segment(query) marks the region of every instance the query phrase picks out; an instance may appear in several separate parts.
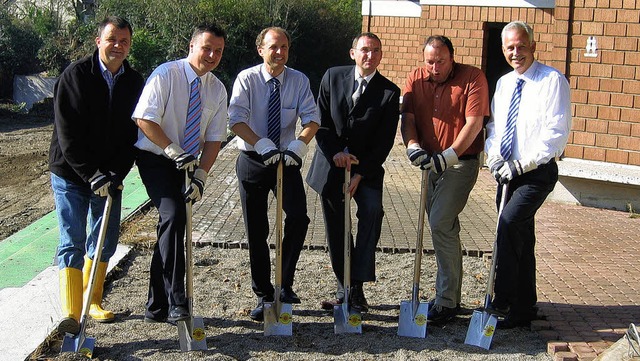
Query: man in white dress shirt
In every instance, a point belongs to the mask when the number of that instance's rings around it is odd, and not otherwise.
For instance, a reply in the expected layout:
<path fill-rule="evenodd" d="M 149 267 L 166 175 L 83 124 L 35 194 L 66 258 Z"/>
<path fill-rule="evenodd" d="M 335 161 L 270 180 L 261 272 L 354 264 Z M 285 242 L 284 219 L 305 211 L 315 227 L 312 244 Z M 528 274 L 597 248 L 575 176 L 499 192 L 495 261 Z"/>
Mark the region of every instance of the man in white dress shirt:
<path fill-rule="evenodd" d="M 204 24 L 194 28 L 187 58 L 165 63 L 157 67 L 149 77 L 132 117 L 139 128 L 138 140 L 135 146 L 140 149 L 137 160 L 140 175 L 148 194 L 158 211 L 157 240 L 151 262 L 148 301 L 146 307 L 145 322 L 175 322 L 189 317 L 185 294 L 185 269 L 184 238 L 186 226 L 186 202 L 195 202 L 201 199 L 208 173 L 216 159 L 222 143 L 226 139 L 227 94 L 223 83 L 211 72 L 220 63 L 227 33 L 216 25 Z M 185 186 L 185 171 L 191 178 L 190 186 Z"/>
<path fill-rule="evenodd" d="M 498 80 L 491 108 L 492 117 L 487 125 L 487 139 L 485 145 L 488 166 L 499 184 L 496 203 L 500 203 L 501 197 L 508 197 L 500 219 L 497 234 L 497 263 L 493 302 L 487 310 L 505 319 L 498 322 L 498 328 L 510 328 L 530 325 L 530 321 L 536 318 L 537 310 L 535 249 L 535 215 L 558 180 L 558 167 L 554 158 L 561 156 L 566 145 L 571 126 L 570 94 L 569 85 L 564 76 L 554 68 L 542 64 L 533 59 L 536 46 L 532 29 L 523 22 L 515 21 L 506 25 L 502 32 L 502 47 L 505 59 L 515 69 Z M 502 194 L 502 185 L 508 184 L 508 194 Z M 514 113 L 513 122 L 509 122 L 509 113 Z M 519 106 L 512 99 L 520 98 Z M 521 91 L 516 91 L 518 83 Z"/>

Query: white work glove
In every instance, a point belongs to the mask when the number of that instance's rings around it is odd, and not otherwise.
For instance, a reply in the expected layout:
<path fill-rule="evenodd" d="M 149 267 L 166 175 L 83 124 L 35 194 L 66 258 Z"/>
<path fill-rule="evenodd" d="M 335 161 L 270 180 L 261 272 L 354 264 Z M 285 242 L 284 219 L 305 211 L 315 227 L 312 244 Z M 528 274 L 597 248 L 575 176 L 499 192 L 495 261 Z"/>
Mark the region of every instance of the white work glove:
<path fill-rule="evenodd" d="M 262 157 L 264 165 L 274 165 L 279 162 L 281 157 L 281 153 L 275 145 L 271 139 L 267 138 L 262 138 L 255 143 L 254 148 L 258 154 L 259 153 Z"/>
<path fill-rule="evenodd" d="M 107 174 L 103 174 L 99 169 L 91 178 L 89 181 L 90 182 L 91 190 L 97 195 L 101 197 L 105 197 L 109 194 L 110 188 L 112 184 L 112 180 L 116 173 L 110 172 Z"/>
<path fill-rule="evenodd" d="M 431 156 L 431 160 L 428 164 L 424 164 L 420 167 L 425 170 L 431 169 L 437 173 L 442 172 L 448 168 L 457 164 L 458 164 L 458 159 L 457 155 L 451 147 L 446 149 L 441 153 L 437 153 Z"/>
<path fill-rule="evenodd" d="M 527 161 L 521 160 L 505 161 L 497 171 L 495 177 L 499 184 L 503 185 L 509 182 L 514 178 L 537 168 L 537 165 L 534 160 Z"/>
<path fill-rule="evenodd" d="M 413 143 L 408 146 L 406 151 L 410 161 L 412 165 L 417 166 L 421 166 L 423 161 L 429 158 L 429 157 L 426 151 L 420 147 L 419 143 Z"/>
<path fill-rule="evenodd" d="M 191 183 L 188 189 L 184 193 L 185 203 L 190 202 L 194 203 L 202 199 L 203 192 L 204 188 L 208 175 L 206 171 L 201 168 L 197 168 L 194 173 L 191 179 Z"/>
<path fill-rule="evenodd" d="M 171 143 L 163 150 L 166 155 L 175 162 L 177 169 L 181 170 L 185 170 L 189 172 L 193 172 L 198 165 L 198 160 L 191 154 L 184 151 L 181 147 L 174 143 Z"/>
<path fill-rule="evenodd" d="M 487 158 L 487 165 L 491 173 L 497 181 L 501 177 L 499 176 L 498 171 L 504 164 L 506 162 L 501 155 L 494 155 Z"/>
<path fill-rule="evenodd" d="M 302 160 L 305 156 L 307 154 L 308 148 L 307 144 L 303 141 L 296 139 L 289 144 L 287 148 L 284 152 L 284 158 L 285 166 L 294 166 L 300 168 L 302 165 Z"/>

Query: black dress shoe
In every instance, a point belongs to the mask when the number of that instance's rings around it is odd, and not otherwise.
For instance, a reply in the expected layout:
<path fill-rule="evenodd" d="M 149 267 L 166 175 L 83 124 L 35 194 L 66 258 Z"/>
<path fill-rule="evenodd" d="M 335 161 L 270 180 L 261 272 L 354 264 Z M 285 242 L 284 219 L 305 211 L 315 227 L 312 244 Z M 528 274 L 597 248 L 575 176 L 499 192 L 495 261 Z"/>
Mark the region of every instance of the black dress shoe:
<path fill-rule="evenodd" d="M 180 306 L 175 306 L 170 309 L 169 314 L 167 318 L 168 321 L 175 322 L 185 320 L 189 318 L 190 316 L 188 311 L 186 307 Z"/>
<path fill-rule="evenodd" d="M 145 316 L 144 319 L 144 323 L 148 323 L 152 324 L 157 323 L 163 323 L 167 322 L 167 318 L 157 318 Z"/>
<path fill-rule="evenodd" d="M 504 318 L 509 314 L 510 310 L 510 306 L 507 304 L 502 304 L 495 302 L 493 302 L 488 305 L 485 309 L 486 312 L 493 315 Z"/>
<path fill-rule="evenodd" d="M 267 302 L 273 302 L 273 297 L 259 297 L 258 300 L 257 306 L 250 312 L 249 316 L 252 320 L 257 321 L 263 321 L 264 319 L 264 303 Z"/>
<path fill-rule="evenodd" d="M 257 307 L 252 310 L 249 315 L 250 318 L 255 321 L 263 321 L 264 317 L 264 305 L 262 302 L 257 305 Z"/>
<path fill-rule="evenodd" d="M 368 312 L 369 306 L 364 294 L 363 288 L 362 284 L 356 284 L 352 286 L 351 290 L 349 306 L 353 309 L 358 312 Z"/>
<path fill-rule="evenodd" d="M 435 300 L 432 300 L 429 304 L 427 318 L 428 321 L 434 323 L 434 324 L 447 322 L 454 318 L 459 312 L 461 308 L 459 304 L 453 308 L 442 306 L 435 303 Z"/>
<path fill-rule="evenodd" d="M 525 319 L 520 319 L 509 317 L 507 317 L 503 320 L 498 320 L 496 327 L 498 329 L 512 329 L 517 327 L 530 328 L 531 324 L 531 320 Z"/>
<path fill-rule="evenodd" d="M 280 301 L 284 303 L 293 304 L 300 304 L 301 302 L 300 298 L 297 295 L 292 289 L 291 287 L 285 287 L 281 289 L 280 297 Z"/>
<path fill-rule="evenodd" d="M 331 311 L 333 310 L 335 306 L 341 305 L 343 303 L 343 299 L 333 299 L 329 300 L 324 300 L 320 302 L 321 309 Z"/>

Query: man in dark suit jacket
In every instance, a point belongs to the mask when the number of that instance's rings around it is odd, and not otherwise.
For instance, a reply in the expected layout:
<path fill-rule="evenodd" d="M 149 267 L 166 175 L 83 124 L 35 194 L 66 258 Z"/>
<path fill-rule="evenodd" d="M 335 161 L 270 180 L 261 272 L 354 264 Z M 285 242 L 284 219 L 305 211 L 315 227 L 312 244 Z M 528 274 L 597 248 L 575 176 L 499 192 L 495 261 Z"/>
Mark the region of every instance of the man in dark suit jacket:
<path fill-rule="evenodd" d="M 363 292 L 363 282 L 375 281 L 375 249 L 380 236 L 383 215 L 382 194 L 384 171 L 382 165 L 392 148 L 399 118 L 399 101 L 400 89 L 376 70 L 382 57 L 381 41 L 374 33 L 362 33 L 354 39 L 350 54 L 356 66 L 341 66 L 328 69 L 322 79 L 317 101 L 322 125 L 316 134 L 317 147 L 306 181 L 321 196 L 326 232 L 332 265 L 338 284 L 335 300 L 321 302 L 323 309 L 333 309 L 333 305 L 341 303 L 344 297 L 343 280 L 344 215 L 343 188 L 345 167 L 351 171 L 349 190 L 357 205 L 357 233 L 352 254 L 350 306 L 359 311 L 366 312 L 369 308 Z"/>

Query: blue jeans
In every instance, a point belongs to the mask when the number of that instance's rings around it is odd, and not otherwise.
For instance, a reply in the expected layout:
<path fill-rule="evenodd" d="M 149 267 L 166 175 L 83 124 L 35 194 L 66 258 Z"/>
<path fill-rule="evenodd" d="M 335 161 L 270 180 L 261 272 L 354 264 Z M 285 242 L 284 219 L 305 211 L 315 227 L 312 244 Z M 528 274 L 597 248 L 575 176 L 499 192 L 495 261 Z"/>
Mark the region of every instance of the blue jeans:
<path fill-rule="evenodd" d="M 79 269 L 83 267 L 85 254 L 92 260 L 95 254 L 95 248 L 101 226 L 106 197 L 99 197 L 92 192 L 88 184 L 77 184 L 51 173 L 51 181 L 59 227 L 59 243 L 57 256 L 59 269 L 70 267 Z M 115 252 L 119 236 L 122 192 L 118 191 L 114 197 L 108 222 L 108 226 L 100 261 L 107 262 Z"/>

